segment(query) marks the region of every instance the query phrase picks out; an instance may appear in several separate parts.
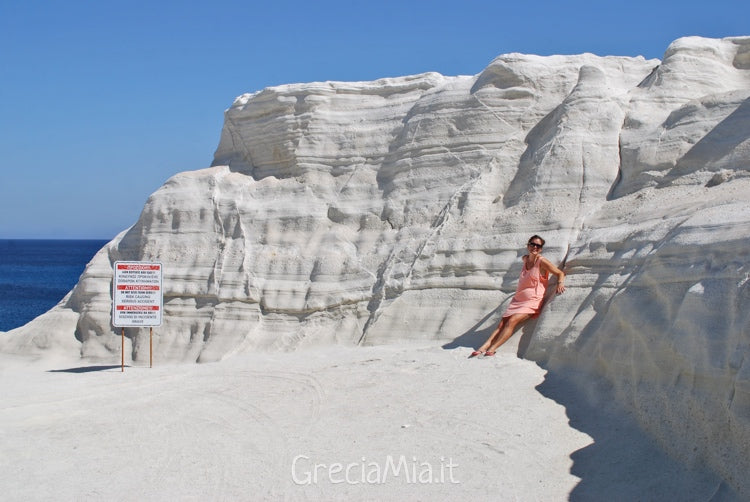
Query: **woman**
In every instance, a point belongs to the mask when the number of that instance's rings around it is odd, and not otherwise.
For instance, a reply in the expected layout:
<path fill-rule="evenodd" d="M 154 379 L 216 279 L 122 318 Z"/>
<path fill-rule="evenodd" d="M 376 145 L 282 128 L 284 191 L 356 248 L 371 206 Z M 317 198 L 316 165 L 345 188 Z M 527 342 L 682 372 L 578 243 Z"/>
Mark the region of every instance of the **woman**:
<path fill-rule="evenodd" d="M 539 235 L 534 235 L 528 240 L 527 247 L 529 254 L 523 256 L 524 265 L 521 272 L 516 292 L 500 323 L 485 343 L 468 357 L 485 356 L 494 356 L 497 349 L 509 339 L 518 325 L 530 318 L 538 315 L 541 309 L 550 274 L 557 276 L 556 294 L 560 294 L 565 291 L 564 282 L 565 274 L 542 255 L 542 251 L 545 241 Z"/>

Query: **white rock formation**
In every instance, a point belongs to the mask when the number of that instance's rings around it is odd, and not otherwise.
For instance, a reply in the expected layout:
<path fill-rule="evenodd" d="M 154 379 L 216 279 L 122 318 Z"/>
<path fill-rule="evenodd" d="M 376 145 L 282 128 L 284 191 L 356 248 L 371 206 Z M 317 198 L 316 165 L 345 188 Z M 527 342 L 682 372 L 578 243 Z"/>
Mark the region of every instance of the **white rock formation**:
<path fill-rule="evenodd" d="M 541 317 L 523 331 L 522 352 L 553 370 L 575 369 L 590 379 L 606 381 L 666 449 L 687 462 L 706 462 L 741 493 L 750 494 L 748 451 L 750 439 L 750 38 L 705 39 L 692 37 L 673 42 L 662 61 L 623 57 L 502 55 L 477 76 L 451 77 L 429 74 L 359 83 L 318 83 L 280 86 L 237 98 L 226 117 L 213 168 L 176 175 L 150 197 L 137 224 L 116 238 L 94 258 L 71 294 L 53 311 L 1 338 L 4 351 L 29 351 L 58 344 L 92 358 L 119 354 L 119 331 L 110 326 L 112 263 L 117 260 L 159 260 L 165 268 L 165 322 L 158 332 L 157 358 L 209 362 L 242 350 L 285 349 L 320 343 L 371 344 L 421 338 L 467 346 L 486 336 L 514 291 L 524 242 L 535 232 L 547 238 L 545 255 L 566 266 L 568 292 L 550 302 Z M 129 354 L 138 360 L 147 346 L 148 330 L 128 330 Z"/>

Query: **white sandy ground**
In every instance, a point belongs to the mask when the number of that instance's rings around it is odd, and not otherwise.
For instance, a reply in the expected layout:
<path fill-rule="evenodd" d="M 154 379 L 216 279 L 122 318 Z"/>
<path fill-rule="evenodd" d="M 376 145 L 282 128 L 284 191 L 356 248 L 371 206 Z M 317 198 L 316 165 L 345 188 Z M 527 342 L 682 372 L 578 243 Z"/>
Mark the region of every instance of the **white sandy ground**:
<path fill-rule="evenodd" d="M 709 474 L 681 467 L 667 458 L 621 416 L 590 405 L 560 379 L 554 378 L 535 364 L 518 358 L 511 342 L 493 359 L 466 359 L 471 349 L 421 345 L 316 348 L 287 353 L 243 353 L 223 362 L 200 365 L 160 365 L 157 359 L 154 368 L 95 364 L 79 360 L 31 360 L 0 355 L 0 488 L 3 500 L 484 500 L 695 500 L 726 499 L 722 485 Z"/>

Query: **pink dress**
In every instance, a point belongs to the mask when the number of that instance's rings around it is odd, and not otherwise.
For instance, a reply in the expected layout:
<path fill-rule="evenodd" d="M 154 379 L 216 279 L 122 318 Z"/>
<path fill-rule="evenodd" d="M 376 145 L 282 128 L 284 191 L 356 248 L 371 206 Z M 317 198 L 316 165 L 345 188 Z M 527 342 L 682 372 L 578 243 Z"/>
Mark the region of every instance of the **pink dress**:
<path fill-rule="evenodd" d="M 538 315 L 542 305 L 549 278 L 548 274 L 542 274 L 540 267 L 541 260 L 537 259 L 531 269 L 527 269 L 525 261 L 521 272 L 516 292 L 510 304 L 503 315 L 503 318 L 508 317 L 514 314 L 529 314 Z"/>

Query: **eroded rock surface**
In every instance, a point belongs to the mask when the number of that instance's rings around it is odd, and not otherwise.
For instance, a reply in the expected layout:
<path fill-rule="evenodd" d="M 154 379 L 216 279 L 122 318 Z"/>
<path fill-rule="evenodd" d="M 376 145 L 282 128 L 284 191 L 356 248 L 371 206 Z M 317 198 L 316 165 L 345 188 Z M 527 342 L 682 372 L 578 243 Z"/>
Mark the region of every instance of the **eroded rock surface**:
<path fill-rule="evenodd" d="M 476 76 L 449 77 L 431 74 L 356 83 L 334 82 L 288 85 L 240 96 L 228 110 L 213 168 L 178 174 L 150 197 L 138 222 L 103 249 L 87 268 L 78 285 L 56 309 L 3 337 L 4 350 L 26 352 L 52 346 L 81 351 L 84 358 L 119 355 L 119 331 L 110 326 L 112 263 L 117 260 L 159 260 L 165 267 L 165 321 L 158 331 L 158 358 L 183 361 L 214 361 L 243 350 L 286 349 L 321 343 L 369 344 L 421 339 L 461 344 L 486 335 L 514 291 L 524 244 L 532 233 L 546 238 L 545 256 L 566 266 L 568 292 L 549 302 L 540 318 L 527 327 L 524 355 L 554 370 L 572 369 L 611 384 L 617 397 L 635 410 L 644 426 L 672 453 L 689 462 L 707 462 L 741 493 L 750 494 L 747 452 L 750 448 L 750 264 L 750 38 L 706 39 L 690 37 L 671 43 L 662 61 L 627 57 L 502 55 Z M 130 357 L 143 359 L 148 332 L 128 330 Z"/>

